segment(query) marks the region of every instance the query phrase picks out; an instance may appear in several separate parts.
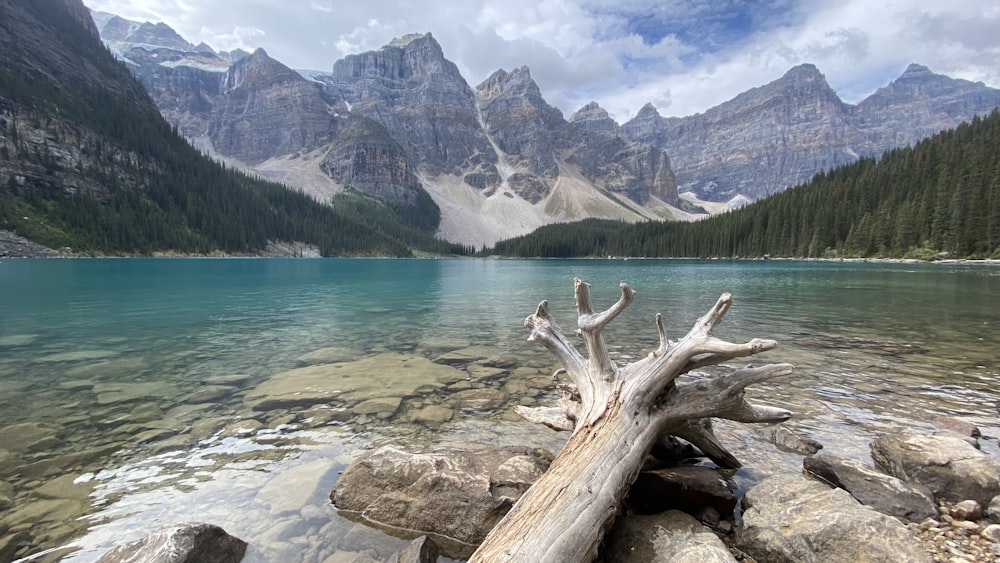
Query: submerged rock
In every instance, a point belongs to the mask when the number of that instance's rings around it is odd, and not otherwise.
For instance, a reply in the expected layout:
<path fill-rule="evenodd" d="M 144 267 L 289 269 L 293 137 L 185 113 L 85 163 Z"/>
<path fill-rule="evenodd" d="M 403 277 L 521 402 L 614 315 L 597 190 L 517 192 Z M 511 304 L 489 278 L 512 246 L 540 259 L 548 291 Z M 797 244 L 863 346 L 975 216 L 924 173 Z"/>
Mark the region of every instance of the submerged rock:
<path fill-rule="evenodd" d="M 113 548 L 98 559 L 96 563 L 193 563 L 210 561 L 214 563 L 237 563 L 242 560 L 248 544 L 242 539 L 230 535 L 218 526 L 202 523 L 186 523 L 165 528 L 136 541 Z"/>
<path fill-rule="evenodd" d="M 765 436 L 780 449 L 786 451 L 803 455 L 811 455 L 817 453 L 824 446 L 816 441 L 799 435 L 786 427 L 780 425 L 762 430 Z"/>
<path fill-rule="evenodd" d="M 377 397 L 402 397 L 412 394 L 415 389 L 423 386 L 440 387 L 446 382 L 456 381 L 465 377 L 464 373 L 452 367 L 434 363 L 424 358 L 397 353 L 388 352 L 370 356 L 347 362 L 312 365 L 275 374 L 247 393 L 244 402 L 254 410 L 265 410 L 306 407 L 340 401 L 354 403 Z"/>
<path fill-rule="evenodd" d="M 172 384 L 162 381 L 152 381 L 148 382 L 128 383 L 121 382 L 113 383 L 99 383 L 94 385 L 93 389 L 97 404 L 104 405 L 145 401 L 152 397 L 172 397 L 178 395 L 178 389 Z"/>

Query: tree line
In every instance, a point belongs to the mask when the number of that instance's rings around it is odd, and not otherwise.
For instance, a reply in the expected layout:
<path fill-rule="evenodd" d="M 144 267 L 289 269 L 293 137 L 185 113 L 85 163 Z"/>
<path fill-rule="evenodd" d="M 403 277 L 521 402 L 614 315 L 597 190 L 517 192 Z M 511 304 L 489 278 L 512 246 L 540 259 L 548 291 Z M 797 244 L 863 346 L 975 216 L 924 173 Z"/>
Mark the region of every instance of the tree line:
<path fill-rule="evenodd" d="M 528 235 L 500 242 L 483 254 L 565 257 L 572 256 L 711 257 L 884 258 L 1000 258 L 1000 111 L 993 112 L 910 146 L 887 151 L 880 159 L 862 158 L 853 163 L 817 174 L 811 181 L 740 208 L 698 222 L 645 222 L 636 224 L 592 220 L 544 227 Z"/>

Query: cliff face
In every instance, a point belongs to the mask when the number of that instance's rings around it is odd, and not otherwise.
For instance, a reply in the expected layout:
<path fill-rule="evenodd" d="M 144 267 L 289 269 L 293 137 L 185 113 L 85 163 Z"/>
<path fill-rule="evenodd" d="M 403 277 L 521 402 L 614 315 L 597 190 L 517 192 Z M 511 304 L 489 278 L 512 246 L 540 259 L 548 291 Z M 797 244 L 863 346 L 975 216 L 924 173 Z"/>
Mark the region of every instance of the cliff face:
<path fill-rule="evenodd" d="M 271 58 L 261 48 L 251 55 L 236 62 L 222 75 L 219 94 L 215 101 L 209 122 L 208 135 L 215 150 L 224 155 L 235 158 L 252 165 L 276 156 L 311 150 L 331 142 L 337 111 L 322 96 L 319 86 Z"/>
<path fill-rule="evenodd" d="M 851 148 L 864 142 L 849 121 L 851 108 L 839 99 L 813 65 L 802 65 L 792 69 L 777 81 L 748 91 L 725 103 L 690 117 L 663 119 L 649 105 L 634 118 L 621 128 L 628 138 L 653 144 L 669 153 L 682 190 L 695 192 L 704 200 L 725 201 L 739 195 L 757 199 L 808 179 L 817 171 L 853 161 L 856 157 Z"/>
<path fill-rule="evenodd" d="M 378 121 L 403 148 L 420 170 L 431 176 L 444 174 L 461 175 L 467 171 L 495 174 L 496 157 L 479 123 L 474 93 L 461 76 L 456 66 L 445 58 L 439 45 L 429 34 L 405 36 L 378 50 L 346 57 L 334 63 L 331 76 L 318 76 L 332 95 L 351 104 L 351 111 Z"/>
<path fill-rule="evenodd" d="M 549 194 L 559 173 L 555 158 L 555 147 L 552 138 L 553 129 L 559 126 L 562 117 L 560 113 L 545 102 L 527 67 L 522 67 L 510 72 L 498 70 L 478 86 L 476 90 L 482 125 L 493 144 L 500 162 L 500 176 L 510 190 L 531 203 L 537 203 Z"/>
<path fill-rule="evenodd" d="M 750 90 L 703 113 L 681 118 L 662 118 L 650 104 L 621 127 L 625 137 L 652 144 L 669 153 L 682 190 L 691 191 L 706 200 L 726 201 L 739 196 L 756 199 L 809 180 L 817 172 L 851 162 L 861 156 L 878 156 L 887 149 L 909 144 L 1000 106 L 1000 91 L 977 84 L 937 75 L 918 65 L 911 65 L 900 78 L 855 106 L 842 102 L 813 65 L 801 65 L 788 71 L 783 77 L 764 86 Z"/>
<path fill-rule="evenodd" d="M 399 205 L 414 205 L 423 188 L 416 176 L 403 149 L 379 123 L 359 115 L 353 114 L 337 121 L 337 126 L 333 133 L 336 139 L 319 164 L 322 171 L 343 185 L 350 186 L 389 203 Z"/>

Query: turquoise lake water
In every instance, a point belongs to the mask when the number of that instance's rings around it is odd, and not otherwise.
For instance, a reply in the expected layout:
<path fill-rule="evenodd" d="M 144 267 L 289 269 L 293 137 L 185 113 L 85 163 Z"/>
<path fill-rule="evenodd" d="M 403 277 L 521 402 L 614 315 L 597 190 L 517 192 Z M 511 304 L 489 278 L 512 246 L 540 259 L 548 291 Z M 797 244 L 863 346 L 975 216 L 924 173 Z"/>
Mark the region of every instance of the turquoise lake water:
<path fill-rule="evenodd" d="M 734 305 L 715 334 L 733 342 L 772 337 L 780 346 L 759 360 L 794 363 L 796 375 L 749 389 L 755 400 L 795 411 L 788 427 L 825 445 L 825 452 L 867 460 L 867 441 L 881 433 L 911 426 L 926 430 L 935 415 L 959 416 L 981 426 L 984 450 L 997 454 L 1000 327 L 1000 267 L 969 265 L 773 261 L 393 259 L 79 259 L 0 261 L 0 502 L 11 501 L 0 519 L 0 546 L 18 544 L 18 556 L 37 554 L 36 560 L 91 561 L 113 544 L 142 536 L 159 526 L 180 521 L 211 521 L 252 542 L 249 560 L 316 560 L 342 553 L 342 560 L 381 560 L 403 542 L 339 518 L 327 497 L 339 471 L 363 450 L 382 443 L 479 443 L 539 445 L 557 450 L 565 436 L 521 422 L 509 412 L 515 404 L 539 404 L 556 396 L 549 377 L 557 363 L 546 351 L 527 342 L 522 320 L 544 299 L 567 334 L 575 325 L 574 276 L 590 283 L 596 309 L 616 301 L 621 281 L 638 291 L 634 304 L 604 333 L 617 360 L 627 363 L 657 347 L 654 313 L 663 313 L 670 336 L 678 339 L 725 291 L 734 294 Z M 378 382 L 398 359 L 413 357 L 458 371 L 462 379 L 423 382 L 397 391 L 398 378 L 356 389 L 352 399 L 314 405 L 262 406 L 251 397 L 276 375 L 313 365 L 369 366 Z M 801 456 L 779 451 L 750 426 L 721 424 L 722 439 L 746 464 L 737 477 L 748 484 L 776 470 L 800 471 Z M 448 416 L 424 417 L 430 405 Z M 389 400 L 389 410 L 368 406 Z"/>

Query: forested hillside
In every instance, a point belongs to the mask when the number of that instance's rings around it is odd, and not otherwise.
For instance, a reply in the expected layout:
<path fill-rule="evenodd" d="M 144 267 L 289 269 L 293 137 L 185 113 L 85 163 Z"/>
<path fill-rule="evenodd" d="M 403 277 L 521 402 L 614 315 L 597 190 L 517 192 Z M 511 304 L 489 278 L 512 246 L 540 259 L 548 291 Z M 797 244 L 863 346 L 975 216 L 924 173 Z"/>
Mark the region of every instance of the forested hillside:
<path fill-rule="evenodd" d="M 550 226 L 523 237 L 504 241 L 485 253 L 513 256 L 555 256 L 734 257 L 873 257 L 930 259 L 935 257 L 1000 258 L 1000 112 L 995 111 L 986 118 L 979 118 L 907 148 L 891 150 L 878 160 L 867 158 L 817 175 L 812 181 L 733 211 L 695 223 L 649 222 L 634 225 L 605 221 Z"/>
<path fill-rule="evenodd" d="M 165 122 L 139 82 L 101 44 L 79 0 L 17 0 L 0 4 L 0 176 L 0 227 L 50 247 L 106 254 L 145 254 L 157 251 L 242 254 L 259 252 L 271 241 L 297 241 L 318 246 L 323 255 L 410 255 L 413 249 L 439 253 L 464 252 L 462 248 L 432 238 L 436 224 L 428 224 L 427 217 L 437 217 L 435 205 L 417 217 L 350 192 L 337 197 L 336 206 L 323 205 L 302 194 L 222 167 L 195 150 Z"/>

